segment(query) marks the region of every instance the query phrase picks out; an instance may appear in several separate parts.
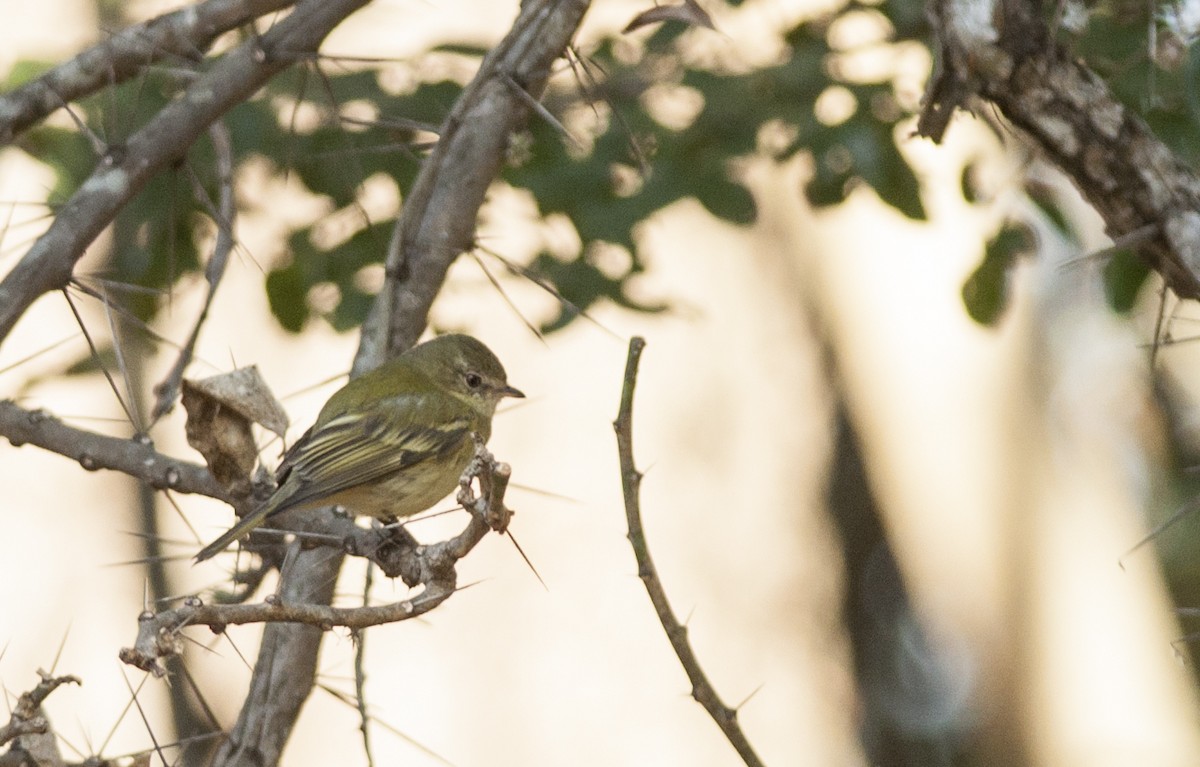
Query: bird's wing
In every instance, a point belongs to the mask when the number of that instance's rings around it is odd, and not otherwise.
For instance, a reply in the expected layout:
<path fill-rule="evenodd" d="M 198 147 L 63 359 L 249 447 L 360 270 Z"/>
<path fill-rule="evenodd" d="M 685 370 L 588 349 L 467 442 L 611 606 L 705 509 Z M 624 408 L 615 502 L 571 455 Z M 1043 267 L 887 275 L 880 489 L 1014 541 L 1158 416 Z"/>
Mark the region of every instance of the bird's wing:
<path fill-rule="evenodd" d="M 398 410 L 381 406 L 362 413 L 338 416 L 310 430 L 287 453 L 280 470 L 280 480 L 295 489 L 271 510 L 271 514 L 339 493 L 357 486 L 374 482 L 414 466 L 430 458 L 448 455 L 459 448 L 469 436 L 472 426 L 467 418 L 456 418 L 432 426 L 422 425 L 418 406 Z"/>

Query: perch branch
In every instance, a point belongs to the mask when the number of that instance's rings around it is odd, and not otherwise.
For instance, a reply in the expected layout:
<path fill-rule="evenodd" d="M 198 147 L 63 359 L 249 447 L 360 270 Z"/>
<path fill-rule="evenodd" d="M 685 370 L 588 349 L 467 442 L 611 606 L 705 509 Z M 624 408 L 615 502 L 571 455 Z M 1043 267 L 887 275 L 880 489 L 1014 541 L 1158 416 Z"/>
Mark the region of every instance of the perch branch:
<path fill-rule="evenodd" d="M 427 613 L 449 598 L 457 590 L 456 564 L 480 542 L 489 530 L 504 531 L 512 514 L 505 506 L 503 493 L 512 470 L 507 464 L 498 462 L 477 438 L 475 456 L 461 477 L 458 500 L 472 515 L 467 527 L 455 537 L 432 545 L 413 545 L 410 538 L 397 545 L 389 530 L 357 528 L 342 541 L 345 551 L 369 558 L 391 577 L 400 576 L 409 587 L 424 586 L 419 595 L 396 603 L 375 606 L 339 607 L 317 603 L 296 603 L 272 595 L 259 604 L 207 604 L 192 596 L 179 607 L 158 612 L 144 611 L 139 617 L 139 626 L 134 646 L 120 650 L 120 660 L 161 677 L 167 673 L 162 661 L 180 652 L 182 644 L 181 630 L 189 626 L 204 625 L 219 633 L 228 625 L 255 623 L 290 623 L 307 625 L 326 631 L 338 626 L 358 631 L 371 626 L 402 621 Z M 473 490 L 478 481 L 479 493 Z"/>
<path fill-rule="evenodd" d="M 674 614 L 648 548 L 641 520 L 639 489 L 643 474 L 637 470 L 633 455 L 632 420 L 633 398 L 640 356 L 645 346 L 644 338 L 634 336 L 630 342 L 618 415 L 614 421 L 624 501 L 630 542 L 638 565 L 638 572 L 666 634 L 692 685 L 692 697 L 704 707 L 743 761 L 749 767 L 761 767 L 761 762 L 737 721 L 737 710 L 724 704 L 708 679 L 687 638 L 687 629 Z"/>

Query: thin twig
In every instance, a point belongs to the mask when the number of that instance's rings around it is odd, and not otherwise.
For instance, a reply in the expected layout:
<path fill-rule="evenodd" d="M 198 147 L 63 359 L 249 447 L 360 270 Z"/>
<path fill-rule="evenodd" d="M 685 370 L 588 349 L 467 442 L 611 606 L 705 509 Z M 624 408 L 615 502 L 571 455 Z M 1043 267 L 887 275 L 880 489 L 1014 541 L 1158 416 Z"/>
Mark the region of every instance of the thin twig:
<path fill-rule="evenodd" d="M 80 313 L 65 286 L 62 292 L 97 364 L 126 415 L 130 424 L 136 426 L 136 421 L 129 406 L 122 396 L 120 390 L 107 367 L 103 364 L 98 347 L 92 338 Z"/>
<path fill-rule="evenodd" d="M 205 270 L 205 276 L 208 287 L 204 303 L 188 337 L 169 373 L 154 389 L 156 401 L 151 414 L 151 424 L 155 423 L 172 408 L 179 393 L 184 371 L 192 360 L 201 329 L 208 316 L 218 287 L 225 273 L 230 254 L 236 244 L 233 229 L 236 210 L 234 187 L 234 165 L 232 139 L 228 127 L 222 119 L 210 125 L 208 132 L 214 150 L 217 176 L 218 200 L 216 205 L 209 199 L 198 177 L 192 171 L 191 176 L 196 197 L 208 211 L 217 227 L 217 236 Z"/>
<path fill-rule="evenodd" d="M 376 724 L 427 755 L 448 767 L 455 767 L 454 763 L 450 761 L 427 746 L 401 730 L 376 716 L 371 715 L 370 719 Z M 318 687 L 326 692 L 336 700 L 346 705 L 357 708 L 356 702 L 351 700 L 352 696 L 327 684 L 319 684 Z"/>
<path fill-rule="evenodd" d="M 355 697 L 355 706 L 360 718 L 360 728 L 362 735 L 363 750 L 365 755 L 367 767 L 374 767 L 374 763 L 370 744 L 369 725 L 370 719 L 365 696 L 366 675 L 365 670 L 365 647 L 366 631 L 360 631 L 355 634 L 356 643 L 354 665 Z M 369 606 L 371 589 L 373 584 L 374 565 L 368 561 L 364 578 L 362 601 L 364 607 Z"/>
<path fill-rule="evenodd" d="M 513 79 L 506 76 L 504 80 L 514 92 L 527 106 L 566 140 L 579 150 L 585 150 L 583 143 L 578 139 L 537 99 L 532 96 Z"/>
<path fill-rule="evenodd" d="M 138 698 L 138 694 L 149 677 L 147 676 L 143 677 L 136 689 L 132 686 L 126 674 L 122 671 L 121 676 L 129 691 L 135 707 L 141 719 L 147 733 L 150 737 L 153 748 L 164 765 L 169 764 L 160 745 L 149 720 Z"/>
<path fill-rule="evenodd" d="M 506 304 L 518 317 L 528 330 L 540 341 L 545 344 L 544 336 L 534 324 L 528 320 L 512 300 L 498 280 L 491 272 L 476 251 L 472 250 L 469 254 Z"/>
<path fill-rule="evenodd" d="M 632 444 L 632 411 L 638 364 L 645 345 L 644 338 L 635 336 L 630 341 L 623 387 L 617 418 L 614 422 L 629 537 L 638 565 L 638 572 L 666 634 L 692 685 L 692 697 L 704 707 L 748 767 L 761 767 L 762 763 L 737 722 L 737 710 L 724 704 L 707 678 L 687 639 L 687 629 L 674 615 L 648 549 L 640 514 L 639 488 L 643 475 L 635 467 Z"/>

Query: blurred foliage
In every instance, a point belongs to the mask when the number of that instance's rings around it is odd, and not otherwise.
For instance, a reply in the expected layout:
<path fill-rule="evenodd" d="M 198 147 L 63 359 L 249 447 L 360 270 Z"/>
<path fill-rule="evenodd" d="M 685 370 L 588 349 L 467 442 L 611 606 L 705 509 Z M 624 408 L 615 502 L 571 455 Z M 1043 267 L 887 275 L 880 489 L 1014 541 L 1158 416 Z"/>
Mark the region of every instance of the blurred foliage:
<path fill-rule="evenodd" d="M 663 308 L 635 300 L 629 284 L 646 266 L 638 245 L 638 225 L 679 200 L 696 199 L 713 215 L 740 226 L 754 222 L 758 209 L 739 171 L 747 157 L 766 157 L 782 163 L 803 154 L 811 167 L 799 192 L 815 207 L 835 206 L 863 187 L 909 219 L 926 218 L 920 183 L 897 146 L 912 114 L 896 96 L 891 70 L 850 65 L 861 55 L 894 54 L 903 46 L 928 43 L 922 4 L 898 0 L 853 2 L 780 31 L 781 55 L 768 66 L 735 69 L 691 54 L 699 37 L 718 33 L 672 20 L 605 41 L 572 57 L 571 75 L 557 78 L 543 101 L 557 122 L 535 115 L 525 135 L 515 136 L 503 182 L 531 193 L 542 215 L 568 218 L 579 236 L 577 253 L 536 253 L 528 271 L 563 297 L 565 304 L 543 329 L 558 329 L 599 301 L 645 311 Z M 318 315 L 340 330 L 351 330 L 364 319 L 373 289 L 363 271 L 382 262 L 393 221 L 370 221 L 358 205 L 365 180 L 383 177 L 403 196 L 463 83 L 418 77 L 419 71 L 469 71 L 468 66 L 323 61 L 287 71 L 224 118 L 234 143 L 236 166 L 265 158 L 274 174 L 286 174 L 326 201 L 342 230 L 331 236 L 328 219 L 304 223 L 288 237 L 287 259 L 266 276 L 270 304 L 281 325 L 296 332 Z M 121 214 L 108 278 L 149 290 L 129 293 L 129 307 L 143 319 L 153 314 L 176 279 L 202 266 L 216 192 L 211 145 L 202 138 L 173 170 L 157 177 Z M 1147 53 L 1149 20 L 1144 4 L 1110 3 L 1092 14 L 1081 33 L 1059 33 L 1188 163 L 1200 160 L 1196 58 L 1179 52 L 1153 60 Z M 165 69 L 149 69 L 141 76 L 71 107 L 76 120 L 86 123 L 94 139 L 76 127 L 40 126 L 22 137 L 20 145 L 56 172 L 52 200 L 65 200 L 107 151 L 120 152 L 120 142 L 166 103 L 187 80 Z M 1006 304 L 1008 272 L 1019 244 L 1012 225 L 1002 228 L 962 290 L 968 314 L 983 323 L 999 322 Z M 1104 272 L 1113 307 L 1128 311 L 1149 272 L 1126 253 L 1113 259 Z M 426 55 L 461 64 L 478 61 L 485 52 L 469 45 L 448 44 Z M 594 263 L 598 248 L 619 248 L 625 255 L 620 274 Z M 44 62 L 22 62 L 12 70 L 6 88 L 44 71 Z M 1055 205 L 1042 205 L 1047 216 L 1064 218 Z"/>
<path fill-rule="evenodd" d="M 1006 309 L 1009 295 L 1009 276 L 1018 257 L 1031 253 L 1034 243 L 1030 231 L 1025 226 L 1008 223 L 986 244 L 983 260 L 967 279 L 962 288 L 962 299 L 969 316 L 980 324 L 991 326 L 998 323 Z"/>
<path fill-rule="evenodd" d="M 599 45 L 573 61 L 574 78 L 559 78 L 545 99 L 548 108 L 570 131 L 536 115 L 526 136 L 515 137 L 504 182 L 531 192 L 542 214 L 567 216 L 580 236 L 578 253 L 536 254 L 528 271 L 563 297 L 565 305 L 544 329 L 558 329 L 600 300 L 647 312 L 663 308 L 633 299 L 629 282 L 646 268 L 635 237 L 638 225 L 676 201 L 693 197 L 715 216 L 742 226 L 756 220 L 756 203 L 739 176 L 739 159 L 765 155 L 782 162 L 804 152 L 812 155 L 813 173 L 802 191 L 814 206 L 838 205 L 857 187 L 870 187 L 885 202 L 912 219 L 925 217 L 918 179 L 897 150 L 896 126 L 909 116 L 896 102 L 890 74 L 865 81 L 841 74 L 840 58 L 852 52 L 833 47 L 830 30 L 849 16 L 866 17 L 884 34 L 884 46 L 919 39 L 926 33 L 924 17 L 905 2 L 854 3 L 781 32 L 785 53 L 771 66 L 743 71 L 687 64 L 691 36 L 715 33 L 671 21 Z M 410 187 L 437 127 L 461 90 L 461 82 L 416 80 L 420 66 L 325 63 L 290 69 L 224 118 L 234 142 L 236 166 L 265 157 L 276 174 L 288 174 L 328 202 L 333 215 L 355 214 L 364 181 L 377 175 L 391 180 L 402 193 Z M 216 194 L 211 146 L 205 138 L 171 171 L 155 179 L 122 213 L 115 227 L 117 242 L 106 278 L 150 290 L 129 293 L 130 308 L 144 319 L 152 315 L 175 280 L 201 267 Z M 371 299 L 362 270 L 382 261 L 393 221 L 370 221 L 360 213 L 356 229 L 330 237 L 316 220 L 290 233 L 287 260 L 267 275 L 266 288 L 273 311 L 283 326 L 296 332 L 315 314 L 344 331 L 361 323 Z M 186 82 L 155 70 L 71 107 L 96 140 L 76 128 L 40 126 L 22 138 L 21 147 L 51 165 L 56 177 L 52 199 L 62 201 L 83 182 L 105 150 L 119 152 L 121 138 L 139 127 Z M 624 272 L 615 274 L 593 262 L 598 249 L 614 247 L 626 253 Z M 685 120 L 661 116 L 662 95 L 682 97 L 694 105 Z M 835 87 L 845 113 L 833 120 L 820 114 L 818 99 Z M 478 60 L 485 52 L 467 45 L 447 45 L 428 55 Z M 37 75 L 46 65 L 29 62 L 14 68 L 6 88 Z M 387 76 L 389 67 L 400 67 L 412 82 L 400 89 Z M 590 126 L 578 127 L 583 112 L 594 116 Z"/>

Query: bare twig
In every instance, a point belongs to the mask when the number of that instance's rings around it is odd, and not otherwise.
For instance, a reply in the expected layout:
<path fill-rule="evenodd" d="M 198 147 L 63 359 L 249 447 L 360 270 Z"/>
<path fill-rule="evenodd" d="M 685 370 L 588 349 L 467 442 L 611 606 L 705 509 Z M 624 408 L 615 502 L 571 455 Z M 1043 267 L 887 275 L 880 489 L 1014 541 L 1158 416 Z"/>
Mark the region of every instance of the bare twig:
<path fill-rule="evenodd" d="M 737 710 L 724 704 L 707 678 L 687 639 L 687 629 L 674 615 L 650 554 L 641 522 L 639 492 L 642 473 L 637 470 L 633 457 L 632 438 L 632 411 L 638 364 L 645 345 L 644 339 L 635 336 L 630 342 L 618 415 L 614 423 L 629 537 L 638 565 L 638 572 L 666 634 L 692 685 L 692 697 L 704 707 L 748 767 L 761 767 L 762 763 L 737 722 Z"/>
<path fill-rule="evenodd" d="M 370 740 L 370 719 L 366 697 L 366 672 L 365 667 L 366 653 L 365 649 L 366 632 L 360 631 L 355 633 L 354 681 L 355 685 L 354 703 L 359 715 L 363 749 L 367 767 L 374 767 L 374 763 Z M 368 562 L 364 578 L 362 607 L 369 606 L 373 583 L 374 565 Z"/>
<path fill-rule="evenodd" d="M 42 704 L 51 693 L 63 684 L 82 684 L 76 676 L 55 677 L 40 670 L 41 681 L 35 688 L 20 695 L 8 723 L 0 727 L 0 745 L 16 740 L 12 751 L 25 751 L 27 745 L 18 739 L 31 736 L 41 736 L 49 734 L 49 724 L 41 709 Z M 51 735 L 49 744 L 38 744 L 43 747 L 53 748 L 53 739 Z"/>
<path fill-rule="evenodd" d="M 453 763 L 427 746 L 401 730 L 376 716 L 370 715 L 370 720 L 415 748 L 437 761 L 449 767 L 456 767 Z M 350 695 L 326 684 L 320 684 L 320 688 L 329 694 L 336 700 L 356 709 L 357 705 Z"/>
<path fill-rule="evenodd" d="M 0 434 L 15 446 L 31 444 L 75 460 L 86 470 L 108 469 L 120 471 L 160 489 L 170 489 L 183 493 L 204 495 L 231 503 L 236 502 L 214 478 L 206 467 L 171 457 L 156 451 L 151 441 L 145 436 L 129 439 L 108 436 L 70 426 L 42 410 L 28 410 L 9 400 L 0 400 Z"/>
<path fill-rule="evenodd" d="M 234 190 L 234 163 L 232 141 L 229 130 L 223 121 L 217 121 L 209 127 L 209 135 L 215 152 L 218 190 L 218 202 L 214 207 L 197 178 L 193 175 L 196 196 L 207 208 L 217 227 L 217 235 L 205 271 L 208 288 L 203 306 L 174 364 L 164 380 L 154 387 L 156 401 L 151 414 L 151 423 L 155 422 L 172 408 L 179 393 L 184 371 L 192 359 L 201 329 L 206 320 L 236 241 L 233 230 L 236 208 Z"/>

